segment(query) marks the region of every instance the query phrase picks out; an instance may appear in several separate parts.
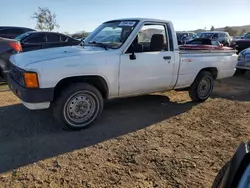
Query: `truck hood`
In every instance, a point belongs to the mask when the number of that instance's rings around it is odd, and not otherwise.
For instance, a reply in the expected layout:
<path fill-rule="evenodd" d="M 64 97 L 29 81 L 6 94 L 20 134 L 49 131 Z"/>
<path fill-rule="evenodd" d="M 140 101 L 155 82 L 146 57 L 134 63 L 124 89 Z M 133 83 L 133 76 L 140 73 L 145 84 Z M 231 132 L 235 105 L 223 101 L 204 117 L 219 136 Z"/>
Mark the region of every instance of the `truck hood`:
<path fill-rule="evenodd" d="M 18 67 L 23 68 L 30 64 L 56 59 L 67 57 L 78 56 L 96 54 L 100 53 L 104 53 L 106 50 L 99 47 L 91 46 L 83 46 L 85 47 L 78 45 L 80 46 L 72 46 L 60 47 L 37 50 L 27 52 L 23 52 L 18 54 L 12 55 L 10 58 L 11 63 Z"/>

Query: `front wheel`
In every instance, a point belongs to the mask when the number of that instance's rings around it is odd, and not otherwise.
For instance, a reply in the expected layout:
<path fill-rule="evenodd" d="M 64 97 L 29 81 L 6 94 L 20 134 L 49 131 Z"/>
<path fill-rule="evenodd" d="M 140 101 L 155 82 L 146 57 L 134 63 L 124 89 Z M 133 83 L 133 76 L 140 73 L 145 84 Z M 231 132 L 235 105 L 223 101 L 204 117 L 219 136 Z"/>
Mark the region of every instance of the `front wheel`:
<path fill-rule="evenodd" d="M 191 98 L 193 101 L 202 102 L 208 99 L 210 96 L 213 90 L 214 84 L 214 80 L 213 76 L 210 72 L 206 71 L 201 71 L 197 76 L 195 80 L 191 86 L 189 90 L 189 94 Z"/>
<path fill-rule="evenodd" d="M 90 125 L 96 120 L 98 119 L 102 112 L 103 108 L 103 99 L 101 94 L 96 88 L 91 85 L 84 83 L 77 83 L 73 85 L 62 91 L 60 96 L 56 100 L 53 105 L 53 110 L 55 119 L 59 122 L 62 128 L 67 130 L 71 129 L 76 130 L 88 127 Z"/>

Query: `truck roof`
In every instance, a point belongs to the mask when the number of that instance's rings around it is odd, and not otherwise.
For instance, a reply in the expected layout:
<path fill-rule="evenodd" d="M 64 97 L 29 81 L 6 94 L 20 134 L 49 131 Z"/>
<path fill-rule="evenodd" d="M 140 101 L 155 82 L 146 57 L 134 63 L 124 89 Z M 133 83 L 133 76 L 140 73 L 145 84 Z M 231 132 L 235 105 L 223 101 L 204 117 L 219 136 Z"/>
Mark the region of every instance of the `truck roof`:
<path fill-rule="evenodd" d="M 142 18 L 139 17 L 135 18 L 125 18 L 110 20 L 106 22 L 119 21 L 125 21 L 134 20 L 132 21 L 136 20 L 146 22 L 144 21 L 159 22 L 165 22 L 169 23 L 170 21 L 158 19 L 150 18 Z"/>

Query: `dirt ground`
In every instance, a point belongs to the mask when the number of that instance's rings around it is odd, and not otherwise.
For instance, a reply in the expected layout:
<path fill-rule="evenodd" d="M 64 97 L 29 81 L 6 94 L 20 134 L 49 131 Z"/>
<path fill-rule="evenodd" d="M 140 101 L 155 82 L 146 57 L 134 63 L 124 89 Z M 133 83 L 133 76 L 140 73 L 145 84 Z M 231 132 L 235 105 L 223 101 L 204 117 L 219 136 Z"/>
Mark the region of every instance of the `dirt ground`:
<path fill-rule="evenodd" d="M 158 94 L 106 102 L 104 113 L 100 121 L 88 129 L 76 132 L 68 132 L 62 131 L 52 118 L 49 110 L 43 111 L 30 111 L 23 107 L 15 96 L 7 91 L 0 92 L 0 188 L 19 187 L 85 187 L 89 188 L 116 187 L 136 187 L 146 188 L 157 187 L 210 187 L 217 172 L 232 155 L 240 142 L 249 140 L 250 131 L 250 80 L 238 75 L 228 79 L 217 81 L 212 97 L 206 102 L 199 104 L 190 101 L 187 92 L 169 92 L 162 95 Z"/>

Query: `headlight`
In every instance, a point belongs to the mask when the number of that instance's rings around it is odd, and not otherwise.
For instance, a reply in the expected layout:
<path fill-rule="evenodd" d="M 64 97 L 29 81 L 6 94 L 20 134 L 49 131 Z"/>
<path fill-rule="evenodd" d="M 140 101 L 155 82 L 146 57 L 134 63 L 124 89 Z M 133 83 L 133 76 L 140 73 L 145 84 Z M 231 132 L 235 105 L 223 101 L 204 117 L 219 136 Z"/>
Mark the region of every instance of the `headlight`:
<path fill-rule="evenodd" d="M 24 74 L 24 78 L 25 86 L 28 88 L 38 88 L 39 86 L 38 80 L 37 73 L 31 72 L 25 72 Z"/>

